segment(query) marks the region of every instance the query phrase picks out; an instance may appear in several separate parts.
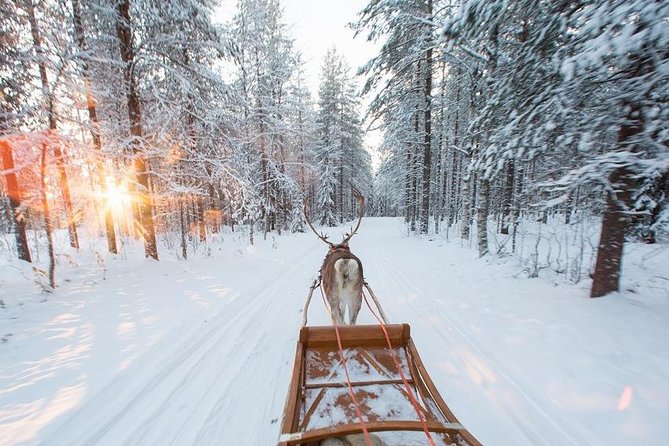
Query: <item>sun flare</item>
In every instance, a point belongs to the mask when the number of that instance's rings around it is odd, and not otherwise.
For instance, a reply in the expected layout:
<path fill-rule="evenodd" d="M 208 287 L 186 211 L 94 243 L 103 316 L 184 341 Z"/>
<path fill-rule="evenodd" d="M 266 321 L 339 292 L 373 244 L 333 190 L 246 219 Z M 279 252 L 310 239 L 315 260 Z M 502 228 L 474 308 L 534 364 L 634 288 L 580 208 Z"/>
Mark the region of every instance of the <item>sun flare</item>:
<path fill-rule="evenodd" d="M 117 185 L 113 178 L 107 178 L 107 187 L 105 195 L 106 206 L 112 210 L 117 215 L 121 214 L 130 202 L 131 198 L 126 186 L 124 183 Z"/>

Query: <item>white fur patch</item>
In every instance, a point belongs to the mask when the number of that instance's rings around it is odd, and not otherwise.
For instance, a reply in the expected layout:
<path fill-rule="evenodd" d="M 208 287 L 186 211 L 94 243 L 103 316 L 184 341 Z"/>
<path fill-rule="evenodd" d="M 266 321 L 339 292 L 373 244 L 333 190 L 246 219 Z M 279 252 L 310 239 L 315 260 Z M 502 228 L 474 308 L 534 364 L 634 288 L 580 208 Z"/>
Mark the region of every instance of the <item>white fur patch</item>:
<path fill-rule="evenodd" d="M 357 261 L 353 259 L 340 259 L 335 262 L 334 267 L 335 272 L 334 277 L 334 283 L 339 299 L 339 306 L 342 316 L 345 317 L 348 309 L 348 318 L 350 319 L 353 309 L 360 306 L 353 305 L 361 300 L 360 289 L 356 289 L 356 283 L 358 282 L 360 273 Z"/>
<path fill-rule="evenodd" d="M 353 259 L 340 259 L 335 262 L 334 267 L 337 272 L 343 277 L 345 276 L 350 277 L 358 277 L 354 276 L 358 269 L 358 263 Z"/>

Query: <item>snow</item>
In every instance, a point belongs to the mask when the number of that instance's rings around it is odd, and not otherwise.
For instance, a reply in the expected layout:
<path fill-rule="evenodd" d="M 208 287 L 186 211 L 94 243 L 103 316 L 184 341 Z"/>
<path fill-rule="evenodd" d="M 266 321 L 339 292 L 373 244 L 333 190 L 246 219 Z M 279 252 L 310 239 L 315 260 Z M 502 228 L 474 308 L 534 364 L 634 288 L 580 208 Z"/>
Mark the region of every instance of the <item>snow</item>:
<path fill-rule="evenodd" d="M 61 255 L 57 277 L 60 286 L 55 294 L 42 294 L 34 283 L 31 269 L 9 258 L 0 259 L 0 444 L 95 445 L 141 444 L 270 445 L 277 441 L 305 296 L 327 249 L 312 233 L 270 237 L 248 250 L 243 233 L 225 234 L 185 262 L 163 247 L 161 262 L 144 260 L 140 243 L 126 240 L 124 255 L 100 255 L 101 248 L 92 241 L 79 254 L 60 248 Z M 666 415 L 669 411 L 669 281 L 666 276 L 667 246 L 630 245 L 625 254 L 623 292 L 600 299 L 587 299 L 589 282 L 556 284 L 549 278 L 526 279 L 512 257 L 478 259 L 474 250 L 438 235 L 427 238 L 405 237 L 402 220 L 366 218 L 350 244 L 391 322 L 409 322 L 413 338 L 439 391 L 461 422 L 484 444 L 505 445 L 664 444 L 669 433 Z M 328 323 L 321 299 L 314 295 L 308 319 L 313 326 Z M 364 305 L 358 323 L 375 322 Z M 330 231 L 333 241 L 347 226 Z"/>
<path fill-rule="evenodd" d="M 401 376 L 397 370 L 387 368 L 392 362 L 387 348 L 368 347 L 364 348 L 347 348 L 343 350 L 346 361 L 346 369 L 352 383 L 359 383 L 354 388 L 356 400 L 363 410 L 363 419 L 372 421 L 383 420 L 420 420 L 407 397 L 404 385 L 398 383 L 381 385 L 375 384 L 360 385 L 360 382 L 373 381 L 399 380 Z M 305 407 L 312 408 L 314 403 L 318 400 L 315 408 L 310 416 L 304 415 L 300 418 L 300 425 L 306 425 L 305 430 L 349 423 L 350 417 L 356 417 L 354 406 L 350 397 L 348 386 L 336 387 L 307 389 L 305 393 Z M 305 385 L 335 383 L 345 384 L 345 375 L 341 360 L 337 352 L 308 349 L 305 356 Z M 405 376 L 411 376 L 405 349 L 395 347 L 394 352 Z M 414 397 L 418 398 L 415 387 L 411 386 Z"/>
<path fill-rule="evenodd" d="M 321 357 L 324 353 L 317 354 L 312 350 L 308 350 L 306 353 L 305 369 L 315 371 L 307 377 L 306 384 L 322 384 L 331 382 L 345 383 L 345 374 L 338 354 L 334 352 L 329 352 L 326 358 Z M 348 374 L 352 382 L 361 381 L 370 381 L 392 379 L 401 379 L 401 376 L 396 369 L 390 370 L 386 369 L 382 364 L 377 364 L 378 367 L 383 367 L 383 373 L 370 366 L 369 362 L 365 360 L 360 361 L 355 356 L 356 349 L 352 349 L 344 348 L 344 352 Z M 409 376 L 410 374 L 406 356 L 403 349 L 395 348 L 394 351 L 400 365 L 405 376 Z M 364 349 L 379 359 L 381 355 L 378 349 Z M 321 371 L 331 371 L 327 376 L 319 377 Z M 383 352 L 390 352 L 386 348 Z"/>

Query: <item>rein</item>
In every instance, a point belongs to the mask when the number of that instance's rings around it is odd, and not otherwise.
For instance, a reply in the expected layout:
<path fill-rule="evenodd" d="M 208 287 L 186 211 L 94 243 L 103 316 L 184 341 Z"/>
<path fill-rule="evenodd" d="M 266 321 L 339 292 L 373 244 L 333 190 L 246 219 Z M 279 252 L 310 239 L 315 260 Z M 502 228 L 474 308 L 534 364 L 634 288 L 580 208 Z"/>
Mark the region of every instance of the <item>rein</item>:
<path fill-rule="evenodd" d="M 338 351 L 342 364 L 345 373 L 345 377 L 348 389 L 348 393 L 354 405 L 357 416 L 361 424 L 365 441 L 368 446 L 373 446 L 373 444 L 364 419 L 362 413 L 360 406 L 354 393 L 348 370 L 345 354 L 344 354 L 340 336 L 339 329 L 332 316 L 332 314 L 328 304 L 325 291 L 321 282 L 320 287 L 324 304 L 329 315 L 333 326 L 334 327 L 338 346 Z"/>

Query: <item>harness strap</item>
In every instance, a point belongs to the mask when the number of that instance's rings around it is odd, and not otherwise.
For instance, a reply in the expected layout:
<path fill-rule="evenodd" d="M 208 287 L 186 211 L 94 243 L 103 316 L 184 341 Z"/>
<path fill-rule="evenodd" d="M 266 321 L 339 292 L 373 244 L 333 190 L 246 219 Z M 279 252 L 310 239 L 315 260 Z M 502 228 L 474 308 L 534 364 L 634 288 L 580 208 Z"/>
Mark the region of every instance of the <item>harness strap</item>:
<path fill-rule="evenodd" d="M 329 307 L 323 287 L 322 282 L 320 286 L 324 304 L 334 327 L 338 346 L 338 350 L 345 374 L 345 377 L 348 389 L 348 393 L 354 405 L 357 416 L 361 424 L 366 445 L 369 446 L 373 446 L 372 440 L 368 431 L 358 402 L 355 396 L 350 378 L 347 367 L 346 359 L 343 350 L 338 326 L 333 319 L 332 312 Z"/>
<path fill-rule="evenodd" d="M 363 290 L 363 295 L 365 302 L 372 313 L 379 323 L 386 339 L 389 351 L 402 380 L 412 405 L 418 416 L 430 446 L 436 446 L 430 433 L 424 416 L 419 407 L 419 405 L 411 390 L 396 353 L 392 346 L 389 335 L 386 328 L 385 323 L 372 308 Z"/>

